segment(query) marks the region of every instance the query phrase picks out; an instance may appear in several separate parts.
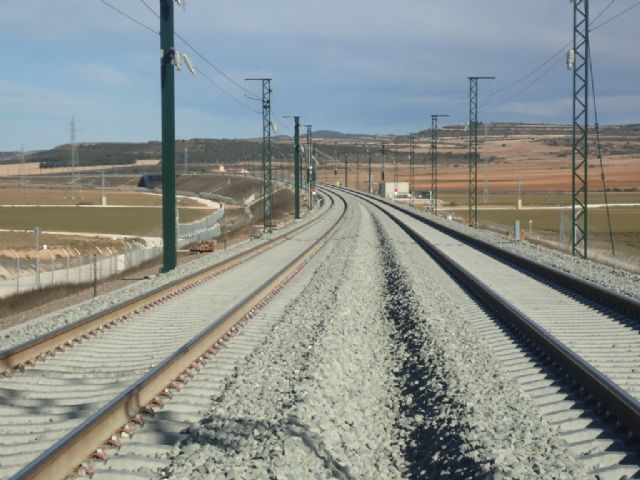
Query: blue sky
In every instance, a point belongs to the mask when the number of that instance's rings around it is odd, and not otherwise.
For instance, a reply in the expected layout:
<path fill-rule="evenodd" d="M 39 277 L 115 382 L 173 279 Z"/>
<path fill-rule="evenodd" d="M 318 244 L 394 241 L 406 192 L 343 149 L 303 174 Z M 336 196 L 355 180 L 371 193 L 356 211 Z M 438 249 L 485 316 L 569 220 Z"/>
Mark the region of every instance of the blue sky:
<path fill-rule="evenodd" d="M 219 0 L 189 0 L 186 13 L 176 8 L 176 30 L 222 70 L 242 85 L 245 77 L 272 76 L 275 93 L 274 116 L 299 114 L 315 128 L 347 132 L 403 134 L 428 128 L 430 113 L 451 113 L 451 122 L 464 122 L 468 114 L 468 75 L 496 75 L 497 81 L 480 84 L 480 120 L 569 123 L 571 112 L 571 76 L 564 65 L 565 52 L 524 82 L 502 90 L 548 59 L 571 39 L 572 7 L 569 1 L 477 0 L 426 1 L 422 0 L 320 0 L 267 2 Z M 0 86 L 0 150 L 40 149 L 68 142 L 70 116 L 76 115 L 79 141 L 143 141 L 160 138 L 159 38 L 96 0 L 24 0 L 5 3 L 0 22 L 0 39 L 4 48 Z M 185 70 L 177 73 L 177 134 L 178 138 L 209 137 L 222 138 L 259 137 L 262 119 L 251 110 L 259 108 L 241 89 L 226 80 L 177 40 L 176 47 L 189 53 L 195 65 L 248 107 L 231 99 L 199 75 L 193 77 Z M 600 123 L 640 123 L 639 7 L 591 33 Z M 107 0 L 112 4 L 157 31 L 158 19 L 138 0 Z M 635 4 L 637 0 L 591 0 L 592 17 L 609 7 L 596 24 Z M 526 91 L 518 93 L 548 68 L 549 72 Z M 157 11 L 158 0 L 146 0 Z M 257 84 L 247 86 L 257 92 Z"/>

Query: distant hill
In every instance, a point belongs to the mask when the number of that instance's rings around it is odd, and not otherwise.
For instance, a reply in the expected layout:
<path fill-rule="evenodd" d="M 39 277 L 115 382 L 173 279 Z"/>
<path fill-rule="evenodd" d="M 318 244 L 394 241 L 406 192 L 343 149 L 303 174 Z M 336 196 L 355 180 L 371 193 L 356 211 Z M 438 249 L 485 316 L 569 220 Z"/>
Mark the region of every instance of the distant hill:
<path fill-rule="evenodd" d="M 180 140 L 176 141 L 176 162 L 183 162 L 185 144 L 188 148 L 189 163 L 195 167 L 199 164 L 239 164 L 243 162 L 260 160 L 262 153 L 261 138 L 250 139 L 200 139 Z M 342 159 L 345 154 L 365 157 L 367 145 L 386 143 L 389 153 L 406 151 L 409 135 L 377 135 L 345 133 L 328 130 L 319 130 L 312 133 L 321 157 L 325 160 L 336 154 Z M 83 143 L 78 145 L 80 166 L 95 165 L 132 165 L 138 160 L 156 160 L 161 158 L 161 143 L 157 141 L 135 143 Z M 480 123 L 479 133 L 491 137 L 515 137 L 558 136 L 564 139 L 549 139 L 549 141 L 565 141 L 571 134 L 571 125 L 528 124 L 524 123 Z M 25 153 L 28 162 L 38 162 L 45 168 L 51 166 L 69 166 L 71 151 L 70 145 L 62 145 L 52 149 Z M 601 126 L 601 133 L 610 139 L 615 138 L 626 140 L 637 137 L 640 133 L 640 124 Z M 290 160 L 292 151 L 292 138 L 287 135 L 272 136 L 273 161 Z M 466 138 L 469 134 L 465 125 L 447 125 L 444 121 L 439 134 L 442 137 Z M 20 156 L 18 152 L 0 152 L 0 163 L 19 163 Z M 430 141 L 431 131 L 427 129 L 416 133 L 416 141 L 423 144 Z M 455 156 L 451 156 L 451 161 L 460 160 Z M 300 133 L 304 142 L 304 132 Z"/>

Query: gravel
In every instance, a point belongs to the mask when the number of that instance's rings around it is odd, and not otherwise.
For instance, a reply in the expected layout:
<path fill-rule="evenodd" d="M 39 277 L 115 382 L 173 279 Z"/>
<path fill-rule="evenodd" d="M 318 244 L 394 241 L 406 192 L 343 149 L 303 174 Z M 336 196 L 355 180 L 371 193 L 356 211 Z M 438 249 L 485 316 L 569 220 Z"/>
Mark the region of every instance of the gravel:
<path fill-rule="evenodd" d="M 403 410 L 405 418 L 415 418 L 406 458 L 414 465 L 415 478 L 517 478 L 574 479 L 591 478 L 568 450 L 565 443 L 551 426 L 542 419 L 538 410 L 496 360 L 489 346 L 478 339 L 447 292 L 431 276 L 432 263 L 426 261 L 425 254 L 384 216 L 380 221 L 384 228 L 383 240 L 388 290 L 393 293 L 387 308 L 398 329 L 398 336 L 406 345 L 403 394 L 406 401 Z"/>
<path fill-rule="evenodd" d="M 420 212 L 427 218 L 466 234 L 498 246 L 508 251 L 513 252 L 551 266 L 640 300 L 640 274 L 632 273 L 628 271 L 572 256 L 563 252 L 525 241 L 513 241 L 500 234 L 485 230 L 472 228 L 460 223 Z"/>
<path fill-rule="evenodd" d="M 166 478 L 299 479 L 403 478 L 405 466 L 402 451 L 404 432 L 398 425 L 400 391 L 396 387 L 394 372 L 398 365 L 397 353 L 389 341 L 393 328 L 384 318 L 380 262 L 375 232 L 369 220 L 360 217 L 360 208 L 350 210 L 349 224 L 341 230 L 330 257 L 318 269 L 311 283 L 274 328 L 267 342 L 240 363 L 221 396 L 215 399 L 210 412 L 201 423 L 190 428 L 188 440 L 176 446 L 176 456 L 166 474 Z"/>
<path fill-rule="evenodd" d="M 555 430 L 543 421 L 536 407 L 500 366 L 488 345 L 478 341 L 448 294 L 432 282 L 423 254 L 386 219 L 376 220 L 361 206 L 351 208 L 349 226 L 342 230 L 330 256 L 318 269 L 310 285 L 290 306 L 265 343 L 240 362 L 220 395 L 213 399 L 209 414 L 187 430 L 188 438 L 175 446 L 171 466 L 163 472 L 162 478 L 229 479 L 481 478 L 485 479 L 515 478 L 576 479 L 589 478 Z"/>
<path fill-rule="evenodd" d="M 205 255 L 196 260 L 179 266 L 173 271 L 150 278 L 107 293 L 21 324 L 0 331 L 0 350 L 5 350 L 80 320 L 86 317 L 99 312 L 160 287 L 164 286 L 187 275 L 219 263 L 233 256 L 251 249 L 300 225 L 292 223 L 270 234 L 264 235 L 258 239 L 246 241 L 235 245 L 231 248 Z M 303 222 L 313 218 L 326 209 L 317 209 L 311 216 L 305 218 Z"/>

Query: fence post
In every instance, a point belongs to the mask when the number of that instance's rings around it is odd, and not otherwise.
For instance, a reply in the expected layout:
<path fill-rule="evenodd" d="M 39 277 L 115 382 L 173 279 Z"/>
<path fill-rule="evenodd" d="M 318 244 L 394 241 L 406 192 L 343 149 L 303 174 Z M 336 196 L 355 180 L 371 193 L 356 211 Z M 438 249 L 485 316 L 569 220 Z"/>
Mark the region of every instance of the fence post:
<path fill-rule="evenodd" d="M 17 252 L 11 249 L 10 251 L 15 255 L 17 263 L 17 270 L 16 285 L 17 293 L 21 292 L 20 291 L 20 258 Z"/>
<path fill-rule="evenodd" d="M 77 248 L 73 247 L 72 247 L 75 251 L 78 256 L 77 259 L 76 266 L 77 264 L 78 274 L 78 283 L 81 284 L 82 282 L 82 256 L 80 252 Z"/>
<path fill-rule="evenodd" d="M 51 260 L 51 286 L 54 286 L 55 284 L 55 257 L 51 251 L 49 250 L 46 251 L 49 253 Z"/>
<path fill-rule="evenodd" d="M 66 257 L 66 283 L 69 284 L 70 282 L 70 272 L 69 255 L 66 249 L 62 249 Z"/>
<path fill-rule="evenodd" d="M 94 299 L 97 295 L 97 257 L 95 253 L 93 255 L 93 293 Z"/>

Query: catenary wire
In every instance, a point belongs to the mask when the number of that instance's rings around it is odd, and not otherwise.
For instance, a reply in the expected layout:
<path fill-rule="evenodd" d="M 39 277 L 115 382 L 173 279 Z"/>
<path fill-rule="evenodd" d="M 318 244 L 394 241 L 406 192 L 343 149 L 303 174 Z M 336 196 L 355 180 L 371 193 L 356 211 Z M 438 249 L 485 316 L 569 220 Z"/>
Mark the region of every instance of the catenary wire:
<path fill-rule="evenodd" d="M 174 32 L 176 37 L 178 38 L 200 58 L 212 68 L 229 81 L 242 90 L 247 93 L 252 94 L 252 92 L 231 77 L 218 67 L 188 41 L 182 36 L 178 32 Z M 148 4 L 146 0 L 140 0 L 141 3 L 152 13 L 158 18 L 160 18 L 159 14 Z"/>
<path fill-rule="evenodd" d="M 201 70 L 197 71 L 216 88 L 240 105 L 252 112 L 260 114 L 259 112 L 229 92 Z M 149 31 L 159 36 L 159 32 L 139 21 L 130 15 L 105 0 L 98 0 L 102 3 L 126 18 L 130 20 Z M 181 40 L 199 56 L 205 60 L 210 66 L 223 74 L 226 78 L 230 78 L 205 58 L 193 47 L 190 44 L 177 34 L 176 34 Z M 145 7 L 149 9 L 155 16 L 159 18 L 159 15 L 143 0 L 141 0 Z"/>
<path fill-rule="evenodd" d="M 98 0 L 106 6 L 110 8 L 118 13 L 123 16 L 149 31 L 159 36 L 159 32 L 128 14 L 105 0 Z"/>

